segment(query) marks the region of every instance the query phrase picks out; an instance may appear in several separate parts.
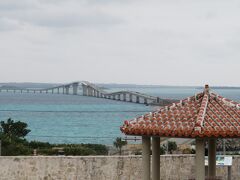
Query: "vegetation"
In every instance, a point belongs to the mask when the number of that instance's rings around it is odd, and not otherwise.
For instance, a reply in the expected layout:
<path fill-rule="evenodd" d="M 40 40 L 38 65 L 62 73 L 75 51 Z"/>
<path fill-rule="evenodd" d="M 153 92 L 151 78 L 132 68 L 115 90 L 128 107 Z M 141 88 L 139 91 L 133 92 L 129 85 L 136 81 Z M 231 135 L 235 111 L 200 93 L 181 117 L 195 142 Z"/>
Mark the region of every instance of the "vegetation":
<path fill-rule="evenodd" d="M 28 142 L 25 138 L 25 137 L 30 131 L 31 130 L 27 129 L 28 125 L 26 123 L 19 121 L 14 122 L 10 117 L 6 122 L 1 120 L 0 125 L 1 125 L 0 130 L 0 137 L 2 145 L 1 153 L 5 156 L 29 155 L 33 155 L 33 151 L 36 150 L 38 155 L 95 155 L 106 155 L 108 154 L 108 150 L 106 146 L 105 145 L 97 144 L 51 144 L 47 142 L 43 142 L 35 141 Z"/>
<path fill-rule="evenodd" d="M 113 144 L 118 150 L 119 148 L 119 153 L 121 156 L 122 152 L 122 147 L 126 145 L 127 145 L 127 141 L 121 141 L 123 140 L 119 137 L 117 137 L 115 141 L 114 140 Z"/>
<path fill-rule="evenodd" d="M 168 150 L 170 154 L 172 154 L 174 150 L 175 152 L 177 150 L 177 146 L 176 142 L 172 141 L 168 141 Z"/>

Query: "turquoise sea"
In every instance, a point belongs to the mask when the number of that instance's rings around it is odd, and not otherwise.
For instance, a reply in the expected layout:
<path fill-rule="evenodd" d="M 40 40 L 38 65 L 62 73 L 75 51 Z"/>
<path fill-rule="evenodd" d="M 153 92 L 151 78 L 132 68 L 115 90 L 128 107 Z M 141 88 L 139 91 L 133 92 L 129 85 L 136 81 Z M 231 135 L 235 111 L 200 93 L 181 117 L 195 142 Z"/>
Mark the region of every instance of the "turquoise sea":
<path fill-rule="evenodd" d="M 104 99 L 91 97 L 56 94 L 23 93 L 1 92 L 0 95 L 0 120 L 5 120 L 10 117 L 15 120 L 19 120 L 27 122 L 31 131 L 27 137 L 28 140 L 36 140 L 54 143 L 98 143 L 111 145 L 115 138 L 120 136 L 125 137 L 120 131 L 120 127 L 124 120 L 133 118 L 153 110 L 155 107 L 147 106 L 140 104 L 129 103 Z M 158 88 L 155 87 L 151 88 L 125 88 L 129 90 L 141 92 L 151 95 L 159 96 L 163 98 L 180 99 L 193 95 L 202 90 L 195 88 L 182 88 L 170 87 Z M 215 92 L 233 100 L 240 101 L 240 89 L 216 89 Z M 123 90 L 123 88 L 108 89 L 110 91 Z"/>

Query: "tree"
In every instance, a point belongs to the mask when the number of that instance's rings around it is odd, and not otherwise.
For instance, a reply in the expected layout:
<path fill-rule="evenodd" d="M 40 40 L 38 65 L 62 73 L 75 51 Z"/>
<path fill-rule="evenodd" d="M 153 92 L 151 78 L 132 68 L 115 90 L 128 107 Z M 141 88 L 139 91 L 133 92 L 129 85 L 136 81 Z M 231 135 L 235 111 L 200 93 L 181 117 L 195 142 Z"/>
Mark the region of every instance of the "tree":
<path fill-rule="evenodd" d="M 20 121 L 15 122 L 10 118 L 6 121 L 8 122 L 2 121 L 0 122 L 1 126 L 0 131 L 1 129 L 1 134 L 6 138 L 11 141 L 13 139 L 23 138 L 31 131 L 26 127 L 29 126 L 25 123 Z"/>
<path fill-rule="evenodd" d="M 171 155 L 173 151 L 177 150 L 177 146 L 176 142 L 172 141 L 168 141 L 168 150 Z"/>
<path fill-rule="evenodd" d="M 119 148 L 119 153 L 121 156 L 122 152 L 122 147 L 126 145 L 127 143 L 127 141 L 121 141 L 123 140 L 119 137 L 117 137 L 115 141 L 114 140 L 113 144 L 118 150 Z"/>

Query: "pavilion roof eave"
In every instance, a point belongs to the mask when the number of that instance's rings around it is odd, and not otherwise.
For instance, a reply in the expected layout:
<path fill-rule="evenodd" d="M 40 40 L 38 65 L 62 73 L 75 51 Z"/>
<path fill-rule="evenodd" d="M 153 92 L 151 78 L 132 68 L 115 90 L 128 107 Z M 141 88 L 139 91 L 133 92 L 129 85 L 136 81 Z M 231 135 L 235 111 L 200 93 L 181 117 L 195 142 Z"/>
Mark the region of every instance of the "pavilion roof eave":
<path fill-rule="evenodd" d="M 198 136 L 193 137 L 191 136 L 166 136 L 150 135 L 139 135 L 129 134 L 125 134 L 125 136 L 133 136 L 137 137 L 135 136 L 149 137 L 153 137 L 168 138 L 177 138 L 192 139 L 233 139 L 240 138 L 240 137 L 236 136 L 217 136 L 219 137 L 213 136 L 202 136 L 204 137 Z"/>

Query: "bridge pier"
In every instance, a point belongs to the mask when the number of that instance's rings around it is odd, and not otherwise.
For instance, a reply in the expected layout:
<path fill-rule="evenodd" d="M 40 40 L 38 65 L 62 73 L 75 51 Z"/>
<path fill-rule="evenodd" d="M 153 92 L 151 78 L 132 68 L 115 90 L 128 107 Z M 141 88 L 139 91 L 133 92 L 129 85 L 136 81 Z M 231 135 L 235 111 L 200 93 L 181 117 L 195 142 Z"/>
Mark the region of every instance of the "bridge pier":
<path fill-rule="evenodd" d="M 83 96 L 88 96 L 88 92 L 87 87 L 86 85 L 82 84 L 83 94 Z"/>
<path fill-rule="evenodd" d="M 123 97 L 123 101 L 126 101 L 126 94 L 124 92 Z"/>
<path fill-rule="evenodd" d="M 77 95 L 78 87 L 78 83 L 75 83 L 72 85 L 73 89 L 73 95 Z"/>
<path fill-rule="evenodd" d="M 144 98 L 144 104 L 148 104 L 148 102 L 147 98 Z"/>
<path fill-rule="evenodd" d="M 69 95 L 69 89 L 70 87 L 69 86 L 65 86 L 66 94 Z"/>
<path fill-rule="evenodd" d="M 59 94 L 60 93 L 60 89 L 58 87 L 57 89 L 57 93 Z"/>
<path fill-rule="evenodd" d="M 100 92 L 98 90 L 96 95 L 99 99 Z"/>
<path fill-rule="evenodd" d="M 132 94 L 129 94 L 129 102 L 132 102 Z"/>
<path fill-rule="evenodd" d="M 88 89 L 88 96 L 93 96 L 93 92 L 91 87 L 88 87 L 87 91 Z"/>
<path fill-rule="evenodd" d="M 138 96 L 136 96 L 136 103 L 140 103 L 140 97 Z"/>
<path fill-rule="evenodd" d="M 54 93 L 54 89 L 52 89 L 52 95 Z"/>
<path fill-rule="evenodd" d="M 121 99 L 120 98 L 120 94 L 117 94 L 117 100 L 120 101 Z"/>

